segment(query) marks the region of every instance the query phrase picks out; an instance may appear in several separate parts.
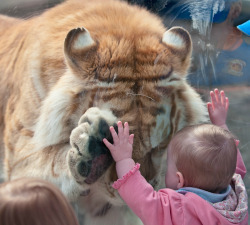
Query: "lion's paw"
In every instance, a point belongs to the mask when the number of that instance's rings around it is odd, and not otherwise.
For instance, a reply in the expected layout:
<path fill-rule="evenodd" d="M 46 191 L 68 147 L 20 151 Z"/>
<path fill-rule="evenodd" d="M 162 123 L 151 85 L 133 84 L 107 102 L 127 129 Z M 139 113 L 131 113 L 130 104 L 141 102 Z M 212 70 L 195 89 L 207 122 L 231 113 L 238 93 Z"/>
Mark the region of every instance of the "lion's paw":
<path fill-rule="evenodd" d="M 84 182 L 88 184 L 94 183 L 98 178 L 104 174 L 104 173 L 112 163 L 113 161 L 112 157 L 109 151 L 106 147 L 103 142 L 103 138 L 107 138 L 112 143 L 112 137 L 109 130 L 110 125 L 116 126 L 115 124 L 117 119 L 110 111 L 106 110 L 102 110 L 96 107 L 94 107 L 87 110 L 84 115 L 80 119 L 78 125 L 72 132 L 70 138 L 70 143 L 72 147 L 68 154 L 68 161 L 71 173 L 75 177 L 76 181 L 80 184 Z"/>

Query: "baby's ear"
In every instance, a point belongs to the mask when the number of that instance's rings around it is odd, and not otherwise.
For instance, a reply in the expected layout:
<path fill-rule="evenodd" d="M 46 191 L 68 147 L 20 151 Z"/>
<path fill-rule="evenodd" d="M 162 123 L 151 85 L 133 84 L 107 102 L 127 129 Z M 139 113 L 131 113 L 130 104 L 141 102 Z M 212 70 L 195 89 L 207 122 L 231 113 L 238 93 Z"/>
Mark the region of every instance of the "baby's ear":
<path fill-rule="evenodd" d="M 65 56 L 67 61 L 71 67 L 81 67 L 81 64 L 89 60 L 94 53 L 95 55 L 97 48 L 97 44 L 92 38 L 90 34 L 87 29 L 83 28 L 78 28 L 71 30 L 67 35 L 64 44 L 64 50 Z"/>
<path fill-rule="evenodd" d="M 166 31 L 163 35 L 162 42 L 168 46 L 172 52 L 174 54 L 180 57 L 182 61 L 184 61 L 191 56 L 192 50 L 192 43 L 191 38 L 188 32 L 184 28 L 180 27 L 172 27 L 172 28 Z"/>
<path fill-rule="evenodd" d="M 184 177 L 182 173 L 178 171 L 177 173 L 176 171 L 176 175 L 178 180 L 177 187 L 177 189 L 183 188 L 184 187 L 184 183 L 185 183 Z"/>

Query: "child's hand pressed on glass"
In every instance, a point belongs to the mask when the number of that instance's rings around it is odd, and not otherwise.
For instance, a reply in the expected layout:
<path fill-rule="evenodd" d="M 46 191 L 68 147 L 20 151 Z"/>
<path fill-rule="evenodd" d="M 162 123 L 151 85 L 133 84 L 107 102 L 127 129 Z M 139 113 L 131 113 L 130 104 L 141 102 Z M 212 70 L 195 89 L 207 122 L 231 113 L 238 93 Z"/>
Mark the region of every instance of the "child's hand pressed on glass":
<path fill-rule="evenodd" d="M 209 116 L 211 121 L 214 125 L 221 126 L 225 126 L 226 122 L 228 108 L 229 104 L 229 100 L 228 99 L 225 95 L 224 91 L 220 91 L 219 93 L 218 89 L 214 89 L 216 90 L 210 92 L 211 100 L 211 102 L 208 102 L 207 105 Z"/>
<path fill-rule="evenodd" d="M 110 151 L 113 158 L 115 162 L 118 162 L 125 159 L 132 158 L 133 144 L 134 134 L 129 135 L 129 126 L 127 122 L 124 123 L 124 129 L 121 121 L 120 121 L 117 123 L 118 127 L 118 135 L 112 126 L 110 127 L 110 131 L 112 135 L 113 139 L 113 144 L 112 144 L 105 138 L 104 137 L 103 141 L 106 146 Z"/>

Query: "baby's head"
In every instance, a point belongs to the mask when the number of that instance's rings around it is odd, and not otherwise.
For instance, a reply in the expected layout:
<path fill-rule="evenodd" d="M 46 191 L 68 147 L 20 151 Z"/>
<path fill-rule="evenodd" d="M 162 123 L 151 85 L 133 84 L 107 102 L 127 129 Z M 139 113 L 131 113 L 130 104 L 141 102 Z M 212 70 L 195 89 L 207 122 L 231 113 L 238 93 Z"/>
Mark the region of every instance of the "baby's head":
<path fill-rule="evenodd" d="M 74 213 L 73 209 L 68 201 L 61 191 L 57 187 L 50 183 L 46 181 L 38 179 L 30 178 L 21 178 L 0 184 L 0 225 L 7 225 L 11 224 L 20 225 L 78 225 L 77 219 Z"/>
<path fill-rule="evenodd" d="M 230 132 L 212 124 L 203 124 L 201 125 L 195 125 L 186 127 L 179 131 L 172 139 L 168 147 L 166 186 L 174 189 L 178 189 L 182 187 L 194 187 L 216 193 L 226 188 L 230 183 L 236 168 L 237 152 L 237 148 L 235 142 L 235 137 Z M 183 182 L 179 183 L 179 178 L 183 178 Z"/>

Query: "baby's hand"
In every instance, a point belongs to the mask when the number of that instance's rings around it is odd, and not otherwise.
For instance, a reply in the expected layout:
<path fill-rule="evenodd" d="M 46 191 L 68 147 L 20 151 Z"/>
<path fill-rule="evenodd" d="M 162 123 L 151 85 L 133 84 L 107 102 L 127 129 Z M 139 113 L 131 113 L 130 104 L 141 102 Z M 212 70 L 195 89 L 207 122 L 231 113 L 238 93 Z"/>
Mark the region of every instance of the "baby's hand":
<path fill-rule="evenodd" d="M 215 125 L 228 129 L 226 123 L 228 107 L 229 105 L 229 101 L 227 97 L 225 97 L 225 95 L 224 91 L 219 92 L 218 89 L 215 89 L 214 92 L 212 90 L 210 93 L 211 98 L 211 102 L 208 102 L 207 105 L 209 115 L 211 122 Z"/>
<path fill-rule="evenodd" d="M 132 156 L 133 146 L 132 148 L 133 142 L 134 134 L 129 135 L 129 126 L 127 122 L 124 123 L 124 129 L 121 121 L 120 121 L 117 123 L 118 127 L 118 136 L 117 134 L 113 127 L 110 127 L 110 131 L 112 135 L 114 144 L 111 144 L 105 137 L 103 140 L 104 143 L 110 151 L 112 156 L 116 163 L 124 159 L 131 158 L 132 158 Z"/>

